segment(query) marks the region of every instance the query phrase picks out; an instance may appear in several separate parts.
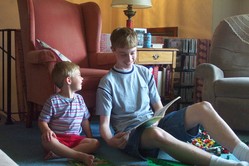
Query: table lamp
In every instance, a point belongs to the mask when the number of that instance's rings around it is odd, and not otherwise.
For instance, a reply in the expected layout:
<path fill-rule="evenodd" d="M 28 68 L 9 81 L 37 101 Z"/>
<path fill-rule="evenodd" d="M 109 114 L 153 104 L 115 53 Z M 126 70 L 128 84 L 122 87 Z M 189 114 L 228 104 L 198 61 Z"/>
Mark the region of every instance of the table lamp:
<path fill-rule="evenodd" d="M 148 8 L 152 6 L 151 4 L 151 0 L 112 0 L 112 2 L 111 6 L 114 7 L 118 7 L 123 8 L 127 7 L 127 10 L 124 10 L 124 13 L 128 18 L 126 22 L 126 27 L 132 28 L 132 22 L 131 17 L 133 17 L 136 13 L 137 12 L 131 9 L 136 8 Z"/>

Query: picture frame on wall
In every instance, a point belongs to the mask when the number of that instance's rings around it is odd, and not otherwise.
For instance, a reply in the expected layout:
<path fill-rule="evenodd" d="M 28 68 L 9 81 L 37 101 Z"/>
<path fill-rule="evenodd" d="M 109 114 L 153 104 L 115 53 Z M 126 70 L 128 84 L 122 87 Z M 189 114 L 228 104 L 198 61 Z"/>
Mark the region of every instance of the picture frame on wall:
<path fill-rule="evenodd" d="M 147 29 L 145 28 L 136 28 L 132 29 L 137 33 L 138 44 L 137 45 L 138 48 L 142 48 L 143 46 L 144 38 L 144 34 L 147 33 Z"/>

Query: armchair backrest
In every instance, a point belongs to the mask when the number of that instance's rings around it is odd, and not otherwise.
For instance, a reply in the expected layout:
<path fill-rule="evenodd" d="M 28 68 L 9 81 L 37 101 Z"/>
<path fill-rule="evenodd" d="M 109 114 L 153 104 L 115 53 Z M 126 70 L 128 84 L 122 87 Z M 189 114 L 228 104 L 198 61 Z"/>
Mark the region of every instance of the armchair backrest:
<path fill-rule="evenodd" d="M 19 14 L 21 15 L 20 20 L 22 32 L 22 40 L 24 48 L 24 56 L 28 52 L 35 49 L 36 39 L 39 39 L 45 42 L 65 55 L 72 61 L 77 64 L 81 67 L 90 67 L 90 54 L 93 53 L 99 52 L 100 47 L 101 23 L 101 19 L 100 10 L 97 4 L 90 2 L 79 4 L 75 4 L 68 2 L 64 0 L 18 0 Z"/>
<path fill-rule="evenodd" d="M 210 56 L 210 63 L 211 63 L 219 67 L 224 73 L 224 77 L 249 77 L 249 14 L 245 15 L 240 15 L 234 16 L 227 18 L 220 22 L 215 31 L 213 37 L 211 45 Z"/>

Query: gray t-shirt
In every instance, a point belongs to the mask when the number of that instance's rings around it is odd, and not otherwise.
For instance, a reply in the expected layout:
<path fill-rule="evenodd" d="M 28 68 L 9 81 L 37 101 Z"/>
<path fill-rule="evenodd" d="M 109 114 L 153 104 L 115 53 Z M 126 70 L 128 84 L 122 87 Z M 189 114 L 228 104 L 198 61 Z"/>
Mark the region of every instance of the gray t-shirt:
<path fill-rule="evenodd" d="M 102 78 L 99 84 L 97 92 L 96 109 L 96 114 L 99 115 L 111 116 L 110 122 L 115 132 L 119 132 L 128 130 L 131 128 L 136 126 L 142 122 L 152 117 L 154 113 L 152 110 L 151 105 L 161 100 L 156 87 L 154 78 L 151 72 L 145 67 L 140 65 L 134 64 L 130 71 L 120 71 L 114 68 L 111 69 L 107 75 Z"/>

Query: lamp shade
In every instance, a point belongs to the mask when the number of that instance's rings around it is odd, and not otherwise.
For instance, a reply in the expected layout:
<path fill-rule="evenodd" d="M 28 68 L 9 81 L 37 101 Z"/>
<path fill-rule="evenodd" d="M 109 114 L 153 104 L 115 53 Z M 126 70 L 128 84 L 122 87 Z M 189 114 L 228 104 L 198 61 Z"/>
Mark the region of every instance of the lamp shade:
<path fill-rule="evenodd" d="M 133 8 L 148 8 L 152 6 L 151 1 L 152 0 L 112 0 L 112 2 L 111 6 L 114 7 L 126 8 L 127 6 L 128 5 L 132 5 Z"/>

